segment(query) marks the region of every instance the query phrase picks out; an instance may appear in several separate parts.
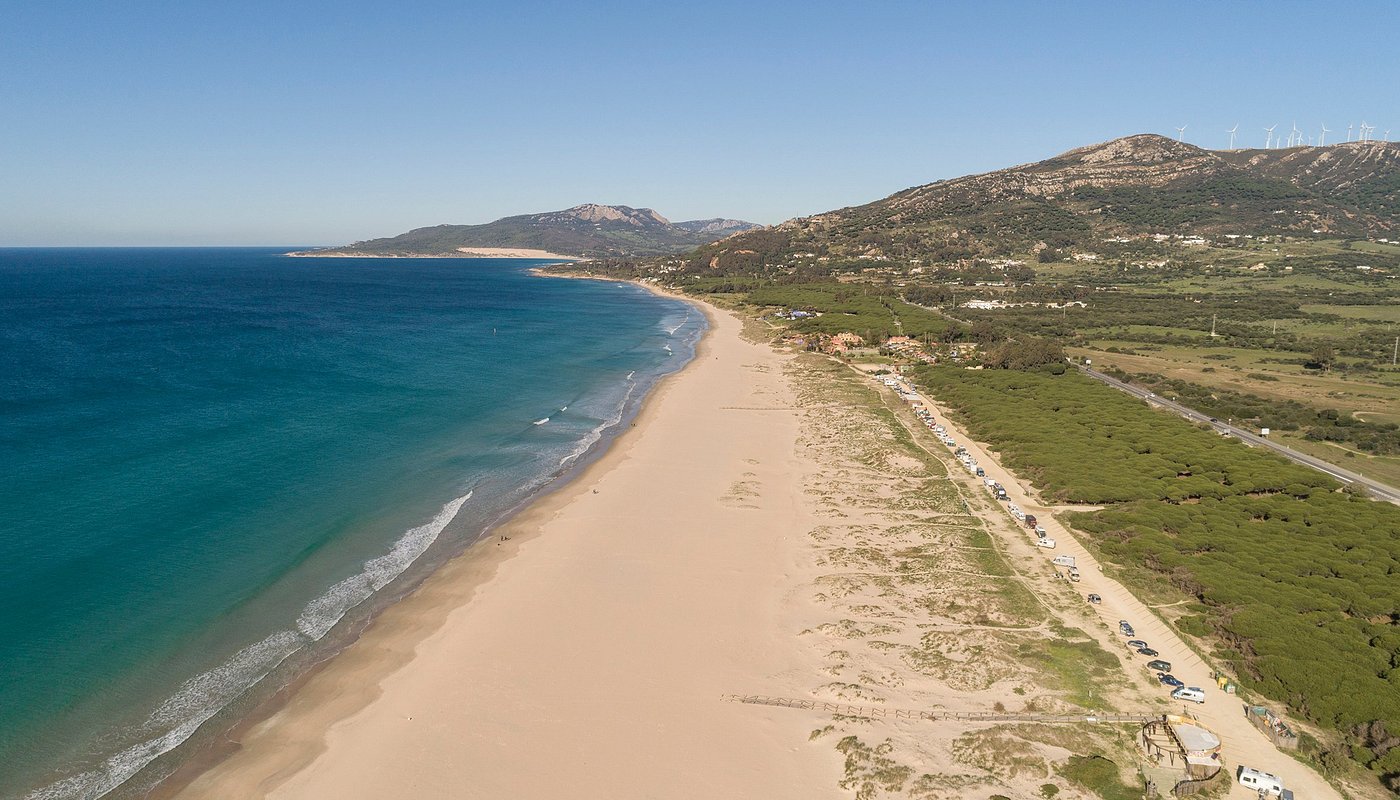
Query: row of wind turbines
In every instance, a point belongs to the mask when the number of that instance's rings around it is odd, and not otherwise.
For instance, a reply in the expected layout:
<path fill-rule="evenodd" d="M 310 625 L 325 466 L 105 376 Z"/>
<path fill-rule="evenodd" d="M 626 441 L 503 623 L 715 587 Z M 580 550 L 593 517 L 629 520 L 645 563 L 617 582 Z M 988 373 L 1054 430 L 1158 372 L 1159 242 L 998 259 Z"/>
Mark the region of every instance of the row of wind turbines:
<path fill-rule="evenodd" d="M 1266 134 L 1265 149 L 1289 148 L 1307 146 L 1326 146 L 1326 135 L 1335 132 L 1322 124 L 1320 134 L 1315 138 L 1301 131 L 1294 122 L 1286 140 L 1281 136 L 1274 135 L 1278 125 L 1262 129 Z M 1363 143 L 1380 141 L 1390 142 L 1391 129 L 1385 130 L 1381 139 L 1376 139 L 1374 135 L 1378 128 L 1363 121 L 1359 124 L 1359 132 L 1354 141 Z M 1237 124 L 1231 129 L 1224 132 L 1230 135 L 1228 150 L 1234 150 L 1239 125 Z M 1347 129 L 1346 142 L 1353 142 L 1353 132 L 1358 126 L 1349 123 Z M 1188 126 L 1184 125 L 1176 128 L 1178 141 L 1184 141 L 1184 135 Z"/>

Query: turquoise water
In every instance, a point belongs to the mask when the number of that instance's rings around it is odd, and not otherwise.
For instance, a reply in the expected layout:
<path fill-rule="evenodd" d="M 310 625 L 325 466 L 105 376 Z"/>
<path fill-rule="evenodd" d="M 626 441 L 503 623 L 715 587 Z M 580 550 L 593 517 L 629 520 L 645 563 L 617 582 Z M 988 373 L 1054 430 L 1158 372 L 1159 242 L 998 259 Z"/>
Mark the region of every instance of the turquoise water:
<path fill-rule="evenodd" d="M 269 249 L 0 250 L 0 651 L 0 797 L 91 797 L 158 779 L 177 753 L 158 759 L 215 714 L 293 674 L 376 606 L 473 540 L 488 524 L 597 450 L 657 379 L 687 361 L 705 322 L 688 306 L 627 285 L 534 277 L 518 261 L 291 259 Z"/>

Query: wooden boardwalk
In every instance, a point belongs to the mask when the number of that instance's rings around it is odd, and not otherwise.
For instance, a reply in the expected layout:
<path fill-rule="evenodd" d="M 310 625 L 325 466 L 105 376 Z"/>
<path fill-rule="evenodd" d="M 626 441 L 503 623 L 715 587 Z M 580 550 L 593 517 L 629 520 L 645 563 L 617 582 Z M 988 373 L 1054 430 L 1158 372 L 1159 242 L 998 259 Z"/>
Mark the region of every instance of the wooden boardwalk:
<path fill-rule="evenodd" d="M 1059 714 L 1020 712 L 930 710 L 915 710 L 878 706 L 867 706 L 798 698 L 789 698 L 755 695 L 726 694 L 721 696 L 721 701 L 755 705 L 772 706 L 867 718 L 907 719 L 935 721 L 988 722 L 1028 722 L 1065 724 L 1078 723 L 1133 723 L 1142 724 L 1163 719 L 1162 713 L 1122 712 L 1092 712 L 1076 714 Z"/>

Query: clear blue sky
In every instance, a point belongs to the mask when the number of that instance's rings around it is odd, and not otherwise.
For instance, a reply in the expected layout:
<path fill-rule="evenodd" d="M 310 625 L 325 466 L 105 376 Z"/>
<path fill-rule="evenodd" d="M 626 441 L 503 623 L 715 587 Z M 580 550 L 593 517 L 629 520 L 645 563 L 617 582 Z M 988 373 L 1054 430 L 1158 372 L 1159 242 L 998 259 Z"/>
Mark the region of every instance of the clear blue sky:
<path fill-rule="evenodd" d="M 1363 119 L 1400 138 L 1399 3 L 1226 3 L 879 2 L 451 2 L 90 2 L 0 0 L 0 245 L 251 244 L 336 244 L 438 223 L 467 223 L 591 202 L 651 206 L 674 220 L 728 215 L 765 223 L 871 200 L 912 185 L 1039 159 L 1076 146 L 1143 131 L 1168 134 L 1184 123 L 1188 142 L 1224 148 L 1230 126 L 1240 124 L 1239 146 L 1262 146 L 1264 126 L 1297 124 L 1314 137 L 1322 122 L 1338 132 Z"/>

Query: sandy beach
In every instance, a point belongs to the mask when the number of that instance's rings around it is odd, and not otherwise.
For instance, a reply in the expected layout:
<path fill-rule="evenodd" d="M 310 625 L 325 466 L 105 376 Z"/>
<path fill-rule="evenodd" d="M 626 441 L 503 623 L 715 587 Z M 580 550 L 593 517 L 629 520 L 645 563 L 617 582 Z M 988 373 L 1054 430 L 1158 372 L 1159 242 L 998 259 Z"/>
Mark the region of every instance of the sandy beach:
<path fill-rule="evenodd" d="M 723 692 L 780 692 L 790 671 L 805 672 L 781 609 L 790 587 L 782 580 L 802 543 L 805 521 L 798 514 L 802 469 L 794 454 L 798 427 L 777 353 L 741 339 L 739 321 L 720 312 L 694 363 L 657 390 L 631 429 L 581 477 L 512 521 L 500 535 L 446 567 L 415 595 L 386 612 L 363 638 L 305 684 L 281 711 L 242 735 L 238 751 L 185 788 L 182 797 L 741 797 L 770 798 L 830 795 L 840 774 L 840 757 L 828 746 L 804 746 L 812 720 L 781 709 L 757 709 L 719 702 Z"/>
<path fill-rule="evenodd" d="M 661 385 L 630 429 L 582 476 L 513 519 L 499 534 L 448 565 L 413 596 L 386 611 L 360 640 L 314 675 L 272 717 L 240 731 L 230 756 L 186 785 L 180 797 L 375 798 L 595 798 L 1032 797 L 1052 782 L 1064 800 L 1097 796 L 1062 773 L 1071 756 L 1093 754 L 1116 765 L 1125 788 L 1137 785 L 1136 725 L 1043 724 L 1043 718 L 1095 710 L 1142 714 L 1181 713 L 1112 626 L 1119 614 L 1139 622 L 1194 681 L 1199 662 L 1130 595 L 1101 572 L 1057 522 L 1053 529 L 1085 566 L 1084 584 L 1070 583 L 918 419 L 905 401 L 852 368 L 819 355 L 788 353 L 745 339 L 740 319 L 709 308 L 712 328 L 690 366 Z M 1274 765 L 1318 798 L 1337 795 L 1234 718 L 1232 700 L 1221 698 L 1201 715 L 1227 741 L 1227 764 Z M 1027 507 L 1054 513 L 978 447 L 981 462 Z M 837 704 L 820 711 L 724 701 L 731 693 Z M 947 713 L 939 718 L 897 717 L 897 710 Z M 1083 602 L 1091 588 L 1106 597 L 1102 610 Z"/>

